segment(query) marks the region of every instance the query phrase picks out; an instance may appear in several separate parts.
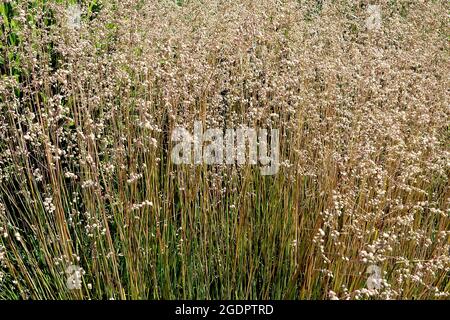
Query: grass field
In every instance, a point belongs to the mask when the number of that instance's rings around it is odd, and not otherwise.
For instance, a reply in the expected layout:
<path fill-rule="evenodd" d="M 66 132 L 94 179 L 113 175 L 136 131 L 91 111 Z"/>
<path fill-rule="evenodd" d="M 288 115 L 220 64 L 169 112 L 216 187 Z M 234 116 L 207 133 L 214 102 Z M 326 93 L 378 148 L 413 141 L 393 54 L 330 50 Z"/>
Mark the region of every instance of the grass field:
<path fill-rule="evenodd" d="M 64 1 L 40 0 L 13 0 L 0 3 L 0 299 L 450 299 L 450 248 L 449 5 L 449 1 L 365 0 L 241 0 L 237 1 L 103 0 Z M 244 127 L 279 130 L 279 167 L 274 175 L 262 175 L 259 166 L 250 163 L 214 164 L 176 164 L 170 156 L 175 144 L 170 134 L 179 126 L 192 133 L 196 122 L 206 128 L 226 129 Z"/>

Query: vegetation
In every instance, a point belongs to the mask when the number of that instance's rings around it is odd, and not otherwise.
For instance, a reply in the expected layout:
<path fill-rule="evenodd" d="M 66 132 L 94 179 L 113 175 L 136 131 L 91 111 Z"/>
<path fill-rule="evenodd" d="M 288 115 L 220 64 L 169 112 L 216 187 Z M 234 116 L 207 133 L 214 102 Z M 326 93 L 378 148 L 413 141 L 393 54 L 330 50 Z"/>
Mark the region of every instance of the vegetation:
<path fill-rule="evenodd" d="M 367 0 L 257 0 L 224 1 L 115 0 L 77 1 L 17 0 L 0 3 L 0 298 L 6 299 L 446 299 L 450 296 L 449 121 L 448 80 L 448 1 Z M 194 121 L 201 120 L 205 127 L 233 128 L 243 126 L 280 129 L 280 171 L 274 176 L 262 176 L 258 167 L 249 165 L 175 165 L 170 159 L 172 129 L 181 125 L 192 131 Z M 368 5 L 379 5 L 382 25 L 368 26 Z M 381 268 L 380 281 L 375 288 L 367 287 L 368 269 Z M 74 276 L 73 266 L 81 268 L 81 289 L 68 287 L 68 279 Z"/>

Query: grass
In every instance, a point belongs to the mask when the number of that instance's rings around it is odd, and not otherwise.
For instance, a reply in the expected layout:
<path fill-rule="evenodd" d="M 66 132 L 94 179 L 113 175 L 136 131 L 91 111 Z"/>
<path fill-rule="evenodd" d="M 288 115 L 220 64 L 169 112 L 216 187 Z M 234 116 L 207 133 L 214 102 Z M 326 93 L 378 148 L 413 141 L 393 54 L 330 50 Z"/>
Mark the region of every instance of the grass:
<path fill-rule="evenodd" d="M 81 1 L 81 26 L 68 25 L 67 8 L 76 1 L 9 1 L 1 4 L 0 110 L 0 299 L 448 299 L 450 292 L 448 90 L 448 34 L 446 28 L 448 2 L 379 1 L 383 24 L 377 31 L 365 28 L 368 1 L 241 1 L 232 3 L 191 1 Z M 204 127 L 234 128 L 242 124 L 255 128 L 279 128 L 282 166 L 275 176 L 262 176 L 257 165 L 175 165 L 169 157 L 174 144 L 169 137 L 175 126 L 184 125 L 191 133 L 196 120 L 203 121 Z M 370 266 L 380 267 L 382 282 L 376 290 L 367 289 Z M 73 265 L 82 268 L 80 289 L 70 290 L 66 281 L 75 275 L 68 268 Z"/>

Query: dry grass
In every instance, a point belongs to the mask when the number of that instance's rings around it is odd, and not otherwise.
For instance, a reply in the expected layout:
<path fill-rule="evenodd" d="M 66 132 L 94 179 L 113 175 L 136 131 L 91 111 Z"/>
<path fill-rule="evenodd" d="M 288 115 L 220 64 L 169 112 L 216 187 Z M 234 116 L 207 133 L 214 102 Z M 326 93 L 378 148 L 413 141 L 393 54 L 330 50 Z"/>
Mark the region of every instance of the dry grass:
<path fill-rule="evenodd" d="M 316 1 L 306 0 L 176 1 L 122 0 L 84 1 L 81 27 L 67 25 L 66 1 L 25 0 L 2 3 L 0 78 L 0 297 L 10 299 L 163 299 L 368 299 L 444 299 L 450 296 L 449 142 L 448 60 L 448 1 L 370 1 L 382 7 L 382 28 L 369 31 L 365 25 L 368 1 Z M 234 127 L 240 124 L 281 129 L 281 168 L 276 176 L 262 176 L 254 166 L 177 166 L 170 162 L 170 131 L 180 123 L 191 130 L 194 120 L 203 120 L 205 127 Z M 84 268 L 81 290 L 68 290 L 66 270 L 71 263 Z M 379 290 L 366 289 L 367 268 L 371 265 L 381 267 L 383 282 Z"/>

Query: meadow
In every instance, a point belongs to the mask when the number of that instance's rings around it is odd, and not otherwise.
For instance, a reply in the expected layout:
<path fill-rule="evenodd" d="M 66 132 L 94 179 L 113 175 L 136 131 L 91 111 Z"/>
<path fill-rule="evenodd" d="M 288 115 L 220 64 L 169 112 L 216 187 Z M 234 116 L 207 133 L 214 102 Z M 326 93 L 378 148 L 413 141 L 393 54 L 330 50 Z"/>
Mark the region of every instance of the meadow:
<path fill-rule="evenodd" d="M 211 0 L 2 0 L 0 10 L 0 299 L 450 299 L 450 144 L 448 0 L 245 0 L 233 1 Z M 237 128 L 241 126 L 279 130 L 279 167 L 275 175 L 263 175 L 258 167 L 248 163 L 218 164 L 176 164 L 171 159 L 173 129 L 182 126 L 191 133 L 199 120 L 205 128 Z"/>

